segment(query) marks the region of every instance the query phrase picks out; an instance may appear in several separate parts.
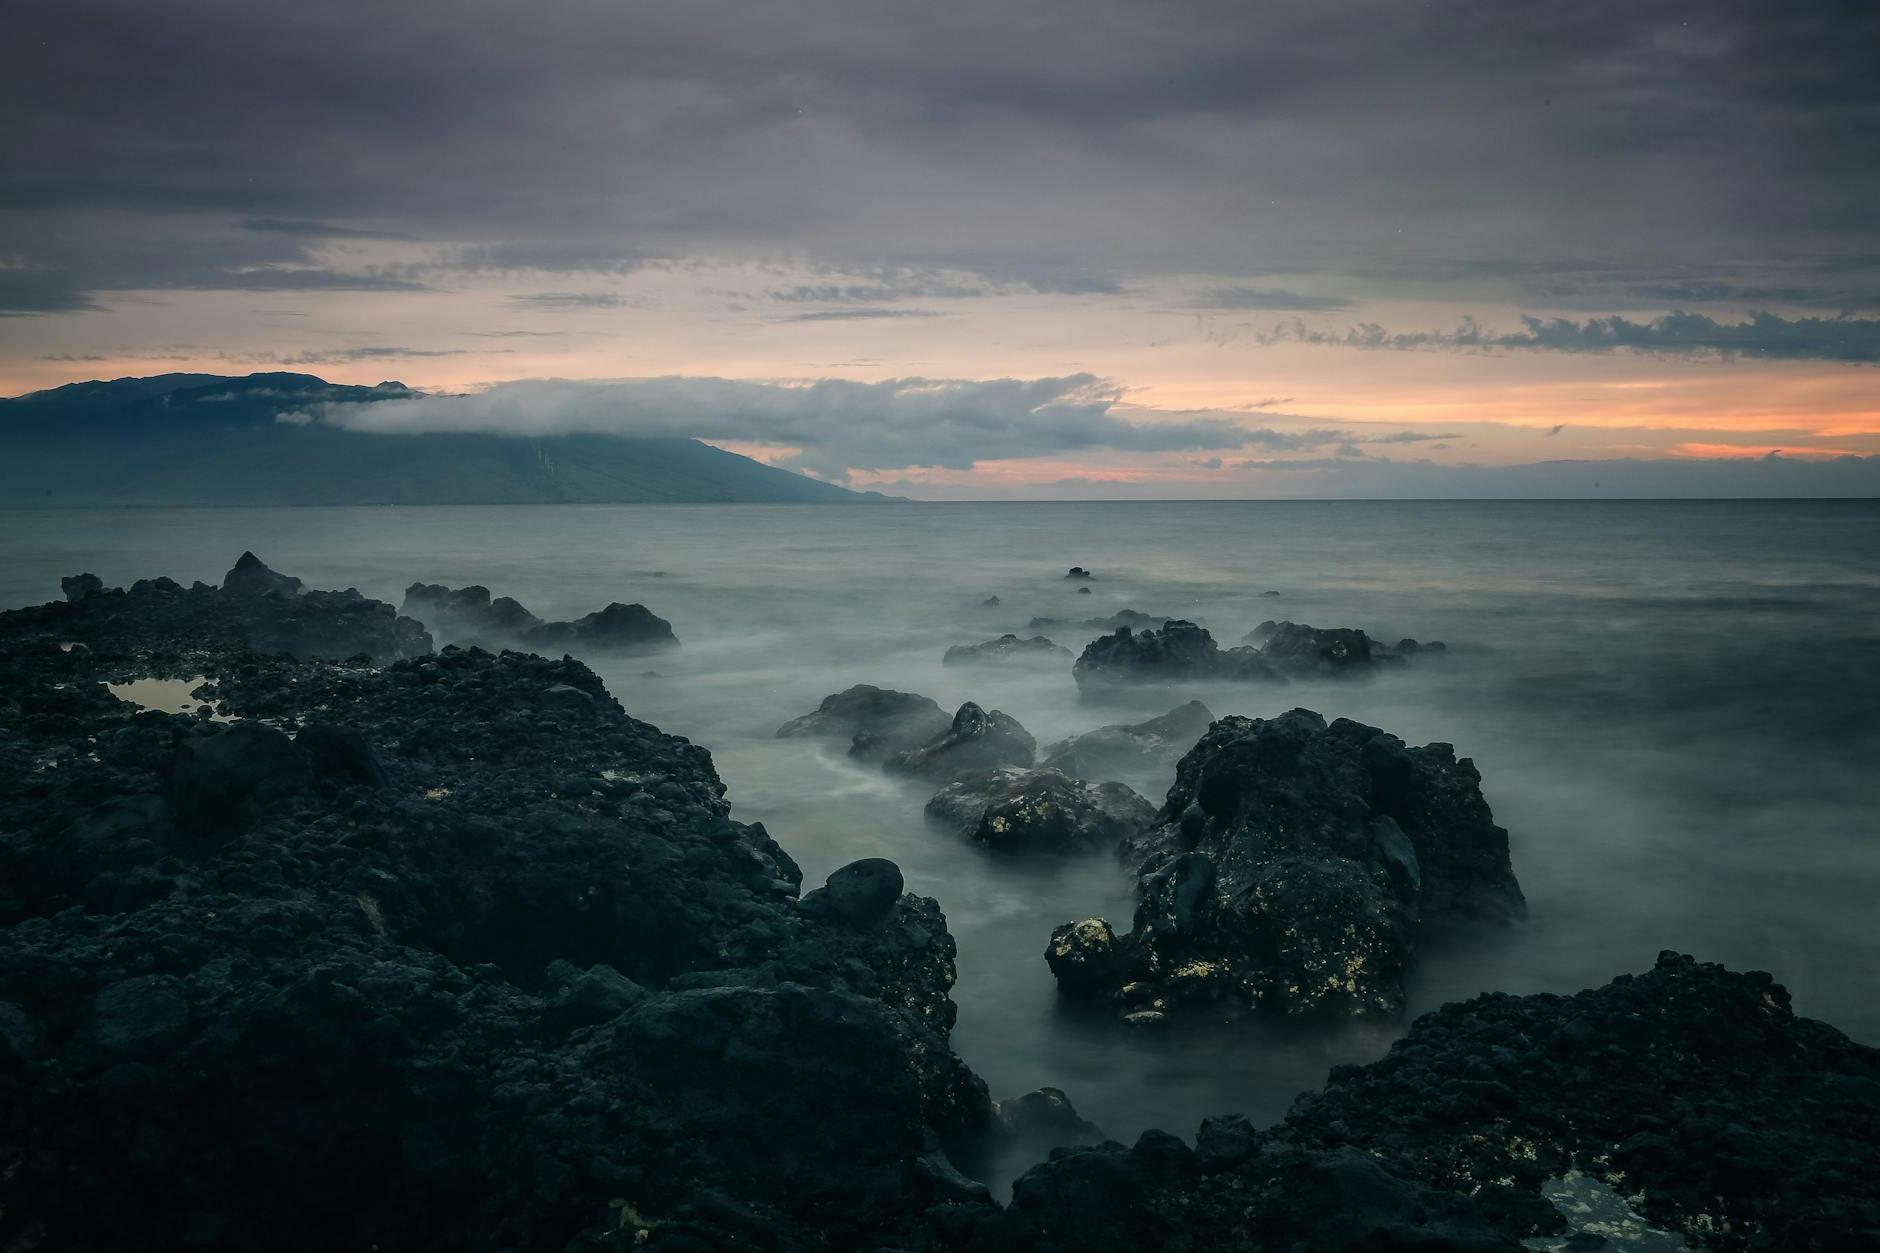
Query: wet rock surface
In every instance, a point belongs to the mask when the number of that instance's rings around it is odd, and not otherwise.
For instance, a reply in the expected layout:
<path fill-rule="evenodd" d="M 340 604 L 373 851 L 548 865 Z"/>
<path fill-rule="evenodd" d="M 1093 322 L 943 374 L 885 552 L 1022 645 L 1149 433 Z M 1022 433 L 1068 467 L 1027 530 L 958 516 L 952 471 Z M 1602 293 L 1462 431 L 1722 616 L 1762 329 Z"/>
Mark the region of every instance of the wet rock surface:
<path fill-rule="evenodd" d="M 666 651 L 680 647 L 670 624 L 640 604 L 609 603 L 605 608 L 570 622 L 544 622 L 511 597 L 492 597 L 488 588 L 476 584 L 455 590 L 441 584 L 412 583 L 407 589 L 400 612 L 425 623 L 442 643 L 498 650 L 510 648 L 597 655 L 633 655 Z"/>
<path fill-rule="evenodd" d="M 1105 726 L 1045 747 L 1042 751 L 1042 764 L 1076 777 L 1100 781 L 1130 779 L 1172 768 L 1208 729 L 1214 716 L 1201 701 L 1190 701 L 1163 715 L 1135 724 Z"/>
<path fill-rule="evenodd" d="M 1036 756 L 1036 742 L 1017 720 L 999 710 L 988 711 L 971 701 L 961 704 L 947 730 L 929 743 L 889 755 L 882 763 L 887 772 L 941 782 L 952 782 L 975 772 L 1007 766 L 1030 767 Z"/>
<path fill-rule="evenodd" d="M 226 723 L 140 710 L 106 693 L 99 676 L 168 657 L 171 614 L 118 635 L 135 592 L 0 615 L 0 765 L 9 781 L 0 823 L 0 1241 L 18 1248 L 419 1248 L 722 1247 L 748 1237 L 820 1246 L 922 1210 L 958 1178 L 944 1152 L 990 1125 L 986 1089 L 948 1049 L 954 948 L 936 902 L 905 893 L 891 863 L 851 866 L 799 901 L 797 867 L 760 827 L 732 821 L 707 753 L 627 716 L 579 662 L 454 649 L 377 668 L 260 653 L 233 640 L 192 645 L 189 663 L 211 676 Z M 349 602 L 318 599 L 344 621 Z"/>
<path fill-rule="evenodd" d="M 1267 620 L 1248 633 L 1244 642 L 1258 647 L 1261 655 L 1279 672 L 1290 677 L 1342 677 L 1367 674 L 1380 667 L 1398 664 L 1412 656 L 1443 653 L 1447 647 L 1440 641 L 1421 643 L 1414 639 L 1403 639 L 1394 648 L 1355 628 L 1317 628 L 1293 622 Z"/>
<path fill-rule="evenodd" d="M 959 645 L 948 648 L 943 656 L 943 664 L 948 666 L 1003 665 L 1018 663 L 1056 663 L 1072 659 L 1070 651 L 1041 636 L 1025 638 L 1009 633 L 995 639 L 972 645 Z"/>
<path fill-rule="evenodd" d="M 1161 1130 L 1110 1143 L 1053 1088 L 997 1104 L 951 1049 L 953 948 L 938 902 L 908 892 L 894 863 L 874 857 L 837 869 L 814 891 L 761 825 L 734 821 L 706 751 L 630 717 L 579 662 L 458 649 L 395 655 L 419 637 L 355 593 L 235 593 L 153 580 L 0 616 L 0 1118 L 0 1246 L 12 1249 L 583 1249 L 1107 1253 L 1141 1250 L 1516 1250 L 1527 1237 L 1568 1235 L 1593 1248 L 1547 1200 L 1565 1179 L 1594 1177 L 1655 1226 L 1718 1250 L 1857 1249 L 1880 1245 L 1880 1053 L 1795 1013 L 1774 981 L 1664 953 L 1652 971 L 1571 996 L 1485 996 L 1423 1016 L 1379 1063 L 1343 1068 L 1267 1129 L 1223 1111 L 1184 1141 Z M 1517 900 L 1465 762 L 1309 716 L 1270 735 L 1225 718 L 1182 764 L 1177 817 L 1134 845 L 1145 861 L 1219 856 L 1215 886 L 1271 853 L 1345 838 L 1359 809 L 1393 817 L 1416 860 L 1419 917 L 1491 917 Z M 205 675 L 222 721 L 137 709 L 103 684 L 150 673 Z M 1050 1154 L 1021 1174 L 1005 1207 L 963 1169 L 992 1145 Z M 1361 859 L 1388 882 L 1412 865 L 1392 839 Z M 1173 875 L 1157 910 L 1200 908 L 1195 876 Z M 1094 919 L 1066 939 L 1100 957 L 1121 942 Z M 1479 841 L 1426 845 L 1420 833 L 1462 823 Z"/>
<path fill-rule="evenodd" d="M 1091 691 L 1118 684 L 1163 683 L 1203 680 L 1239 682 L 1277 682 L 1278 674 L 1255 648 L 1245 646 L 1222 650 L 1205 628 L 1178 618 L 1157 629 L 1136 630 L 1126 625 L 1089 643 L 1074 664 L 1073 673 L 1081 689 Z"/>
<path fill-rule="evenodd" d="M 949 730 L 953 720 L 935 701 L 925 696 L 861 684 L 824 698 L 817 709 L 781 725 L 775 734 L 779 738 L 823 738 L 848 741 L 850 755 L 862 760 L 879 760 L 889 755 L 931 743 Z"/>
<path fill-rule="evenodd" d="M 975 773 L 946 787 L 927 802 L 925 811 L 928 821 L 989 850 L 1012 853 L 1054 855 L 1117 851 L 1125 840 L 1142 832 L 1155 817 L 1155 807 L 1122 783 L 1087 783 L 1054 769 L 1009 767 Z"/>
<path fill-rule="evenodd" d="M 1052 934 L 1046 957 L 1067 993 L 1109 1000 L 1127 1015 L 1226 1014 L 1252 1009 L 1283 1014 L 1391 1014 L 1402 1008 L 1404 974 L 1422 932 L 1441 926 L 1503 923 L 1520 914 L 1524 902 L 1509 863 L 1507 832 L 1494 824 L 1473 764 L 1443 743 L 1414 748 L 1371 726 L 1296 709 L 1276 719 L 1223 718 L 1185 756 L 1155 825 L 1127 846 L 1138 867 L 1134 926 L 1123 935 L 1093 919 L 1061 926 Z"/>

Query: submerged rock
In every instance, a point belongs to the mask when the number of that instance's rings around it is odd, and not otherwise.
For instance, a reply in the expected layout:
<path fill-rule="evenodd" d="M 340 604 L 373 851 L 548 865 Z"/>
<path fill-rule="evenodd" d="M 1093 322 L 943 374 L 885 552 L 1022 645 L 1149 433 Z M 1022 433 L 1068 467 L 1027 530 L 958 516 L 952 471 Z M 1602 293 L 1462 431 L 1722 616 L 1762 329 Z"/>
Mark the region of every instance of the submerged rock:
<path fill-rule="evenodd" d="M 1420 933 L 1433 925 L 1507 922 L 1524 908 L 1509 862 L 1507 832 L 1494 824 L 1473 764 L 1444 743 L 1413 748 L 1374 727 L 1298 709 L 1274 719 L 1219 719 L 1183 761 L 1157 823 L 1127 849 L 1139 864 L 1133 929 L 1121 937 L 1090 919 L 1054 931 L 1046 955 L 1065 992 L 1160 1013 L 1262 1011 L 1285 1014 L 1394 1014 L 1403 1004 L 1403 978 Z"/>
<path fill-rule="evenodd" d="M 943 665 L 997 665 L 1018 662 L 1053 662 L 1072 658 L 1070 651 L 1041 636 L 1024 639 L 1010 633 L 976 645 L 959 645 L 948 648 L 943 657 Z"/>
<path fill-rule="evenodd" d="M 931 697 L 860 684 L 824 698 L 817 709 L 783 724 L 775 733 L 778 738 L 816 737 L 850 741 L 850 755 L 862 760 L 875 760 L 931 742 L 947 732 L 953 721 Z"/>
<path fill-rule="evenodd" d="M 1126 838 L 1139 834 L 1155 817 L 1155 807 L 1121 783 L 1093 784 L 1069 777 L 1055 769 L 1006 767 L 971 774 L 941 790 L 925 804 L 926 818 L 981 846 L 995 851 L 1034 854 L 1069 854 L 1099 851 L 1116 852 Z"/>
<path fill-rule="evenodd" d="M 1246 646 L 1222 651 L 1205 628 L 1177 618 L 1158 630 L 1136 631 L 1126 626 L 1089 643 L 1076 661 L 1073 672 L 1080 686 L 1087 689 L 1116 683 L 1173 682 L 1201 680 L 1244 682 L 1275 681 L 1280 677 L 1257 650 Z"/>
<path fill-rule="evenodd" d="M 1016 720 L 999 710 L 987 711 L 970 701 L 960 706 L 947 730 L 929 743 L 889 755 L 882 764 L 888 772 L 944 782 L 956 780 L 972 773 L 1004 766 L 1030 766 L 1036 757 L 1036 741 Z"/>
<path fill-rule="evenodd" d="M 1161 716 L 1133 725 L 1112 724 L 1044 747 L 1042 764 L 1076 777 L 1095 780 L 1133 778 L 1171 768 L 1208 729 L 1214 717 L 1201 701 L 1190 701 Z"/>

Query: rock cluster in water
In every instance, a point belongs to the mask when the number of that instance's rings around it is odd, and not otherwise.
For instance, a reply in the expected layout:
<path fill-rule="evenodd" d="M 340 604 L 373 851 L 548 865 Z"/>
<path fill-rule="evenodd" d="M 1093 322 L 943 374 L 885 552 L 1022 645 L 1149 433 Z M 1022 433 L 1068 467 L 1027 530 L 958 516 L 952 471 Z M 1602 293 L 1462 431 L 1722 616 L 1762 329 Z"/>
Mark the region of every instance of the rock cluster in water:
<path fill-rule="evenodd" d="M 937 703 L 925 696 L 860 684 L 822 699 L 817 709 L 783 724 L 776 732 L 777 738 L 816 738 L 848 741 L 850 755 L 863 760 L 876 760 L 933 742 L 950 730 L 953 721 Z"/>
<path fill-rule="evenodd" d="M 1241 682 L 1273 681 L 1279 676 L 1256 648 L 1245 646 L 1222 650 L 1206 629 L 1176 618 L 1159 629 L 1136 630 L 1126 625 L 1088 644 L 1076 661 L 1072 672 L 1081 687 L 1092 688 L 1114 683 L 1175 682 L 1201 680 Z"/>
<path fill-rule="evenodd" d="M 943 664 L 949 666 L 972 665 L 1000 665 L 1018 662 L 1058 662 L 1071 660 L 1071 652 L 1043 636 L 1022 638 L 1010 632 L 995 639 L 972 645 L 959 645 L 948 648 L 943 656 Z"/>
<path fill-rule="evenodd" d="M 544 622 L 511 597 L 492 598 L 488 588 L 476 584 L 455 590 L 440 584 L 413 583 L 407 588 L 400 612 L 426 623 L 442 643 L 498 650 L 509 648 L 594 654 L 630 655 L 666 651 L 680 647 L 670 624 L 640 604 L 609 603 L 605 608 L 572 621 Z"/>
<path fill-rule="evenodd" d="M 928 743 L 891 754 L 882 762 L 887 772 L 940 782 L 952 782 L 974 772 L 1008 766 L 1030 767 L 1036 756 L 1036 741 L 1017 720 L 997 709 L 988 711 L 970 700 L 960 706 L 946 731 Z"/>
<path fill-rule="evenodd" d="M 1140 1250 L 1506 1250 L 1574 1226 L 1545 1196 L 1564 1180 L 1610 1187 L 1654 1225 L 1720 1251 L 1864 1248 L 1880 1243 L 1880 1053 L 1795 1014 L 1775 982 L 1664 953 L 1653 970 L 1572 996 L 1484 996 L 1425 1016 L 1375 1065 L 1343 1068 L 1267 1129 L 1227 1113 L 1204 1121 L 1190 1143 L 1160 1130 L 1109 1143 L 1053 1088 L 996 1105 L 951 1048 L 953 945 L 937 902 L 909 892 L 896 865 L 874 857 L 838 869 L 814 891 L 761 825 L 734 821 L 707 753 L 628 716 L 579 662 L 451 648 L 433 656 L 418 626 L 358 594 L 312 592 L 252 561 L 227 590 L 148 579 L 121 593 L 75 578 L 69 601 L 0 615 L 0 1131 L 0 1247 L 12 1249 L 565 1249 L 1122 1253 Z M 1498 917 L 1520 900 L 1471 770 L 1438 745 L 1415 750 L 1370 729 L 1298 712 L 1266 723 L 1223 718 L 1187 758 L 1155 830 L 1131 841 L 1151 878 L 1199 853 L 1215 868 L 1206 894 L 1185 871 L 1144 889 L 1152 927 L 1187 908 L 1195 929 L 1143 938 L 1144 952 L 1187 960 L 1205 943 L 1235 961 L 1253 900 L 1350 876 L 1363 899 L 1416 919 Z M 110 694 L 103 680 L 176 673 L 207 676 L 220 720 L 143 710 Z M 1007 1207 L 958 1168 L 990 1140 L 1055 1151 L 1019 1177 Z M 824 707 L 824 734 L 862 725 L 866 696 Z M 956 745 L 1002 732 L 983 711 Z"/>
<path fill-rule="evenodd" d="M 1092 784 L 1049 768 L 1006 767 L 973 773 L 941 790 L 925 804 L 927 819 L 978 845 L 995 851 L 1034 854 L 1113 852 L 1127 839 L 1142 832 L 1155 817 L 1155 808 L 1127 786 L 1113 782 Z"/>
<path fill-rule="evenodd" d="M 1208 729 L 1214 717 L 1201 701 L 1190 701 L 1161 716 L 1133 725 L 1107 725 L 1044 747 L 1041 764 L 1079 778 L 1101 781 L 1132 778 L 1172 767 Z"/>
<path fill-rule="evenodd" d="M 1293 622 L 1267 620 L 1243 637 L 1246 644 L 1259 645 L 1261 654 L 1282 674 L 1299 677 L 1338 677 L 1367 673 L 1382 665 L 1398 664 L 1413 656 L 1446 652 L 1446 645 L 1439 641 L 1424 643 L 1406 637 L 1392 648 L 1356 628 L 1317 628 Z"/>
<path fill-rule="evenodd" d="M 1444 924 L 1505 922 L 1522 912 L 1523 899 L 1509 864 L 1507 832 L 1493 822 L 1473 764 L 1443 743 L 1414 748 L 1371 726 L 1298 709 L 1274 719 L 1222 718 L 1184 758 L 1156 824 L 1127 847 L 1137 866 L 1137 907 L 1131 931 L 1119 935 L 1105 919 L 1087 919 L 1058 927 L 1050 938 L 1046 957 L 1064 992 L 1109 1003 L 1137 1022 L 1156 1022 L 1170 1015 L 1256 1010 L 1286 1015 L 1396 1013 L 1403 1005 L 1403 979 L 1421 931 Z"/>

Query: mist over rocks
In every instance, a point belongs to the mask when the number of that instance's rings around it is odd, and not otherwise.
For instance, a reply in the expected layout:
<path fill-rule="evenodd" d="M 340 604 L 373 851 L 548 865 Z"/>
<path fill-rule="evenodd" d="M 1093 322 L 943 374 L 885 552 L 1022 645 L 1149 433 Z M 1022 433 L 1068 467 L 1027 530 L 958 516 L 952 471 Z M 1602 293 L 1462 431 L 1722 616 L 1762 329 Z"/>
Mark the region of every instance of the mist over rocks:
<path fill-rule="evenodd" d="M 1125 781 L 1171 768 L 1209 728 L 1214 718 L 1208 707 L 1198 700 L 1188 702 L 1164 714 L 1137 724 L 1112 724 L 1048 745 L 1042 751 L 1042 765 L 1082 779 Z"/>
<path fill-rule="evenodd" d="M 1135 629 L 1160 629 L 1172 620 L 1168 617 L 1145 614 L 1130 608 L 1125 608 L 1105 617 L 1075 621 L 1061 618 L 1035 617 L 1030 620 L 1026 629 L 1035 631 L 1058 630 L 1074 627 L 1101 632 L 1111 632 L 1125 626 Z"/>
<path fill-rule="evenodd" d="M 1505 923 L 1520 915 L 1525 903 L 1509 863 L 1507 832 L 1493 823 L 1474 764 L 1443 743 L 1414 748 L 1375 728 L 1298 709 L 1270 720 L 1231 716 L 1216 721 L 1178 766 L 1176 782 L 1151 828 L 1125 846 L 1138 868 L 1133 929 L 1120 935 L 1101 918 L 1061 925 L 1053 932 L 1045 955 L 1066 994 L 1108 1002 L 1134 1021 L 1153 1022 L 1172 1015 L 1229 1016 L 1250 1010 L 1287 1016 L 1393 1014 L 1404 1005 L 1404 978 L 1422 932 L 1445 925 Z"/>
<path fill-rule="evenodd" d="M 1317 628 L 1289 621 L 1265 620 L 1244 637 L 1244 643 L 1258 646 L 1261 655 L 1280 672 L 1291 677 L 1342 677 L 1369 673 L 1382 666 L 1398 664 L 1415 655 L 1446 652 L 1446 645 L 1439 641 L 1421 643 L 1414 639 L 1403 639 L 1393 648 L 1355 628 Z"/>
<path fill-rule="evenodd" d="M 822 738 L 849 741 L 849 755 L 862 760 L 876 760 L 933 742 L 948 731 L 954 720 L 930 697 L 862 684 L 823 698 L 817 709 L 784 723 L 775 733 L 777 738 Z"/>
<path fill-rule="evenodd" d="M 680 647 L 669 623 L 640 604 L 614 603 L 571 622 L 544 622 L 511 597 L 492 598 L 489 589 L 477 584 L 455 590 L 440 584 L 412 583 L 407 589 L 400 612 L 423 622 L 445 643 L 499 650 L 508 647 L 613 655 L 634 655 L 667 651 Z"/>
<path fill-rule="evenodd" d="M 950 646 L 943 655 L 942 664 L 949 666 L 992 666 L 1027 663 L 1051 663 L 1071 660 L 1073 653 L 1043 636 L 1022 638 L 1010 632 L 995 639 L 972 645 Z"/>
<path fill-rule="evenodd" d="M 1030 767 L 1036 756 L 1036 742 L 1017 720 L 999 710 L 988 711 L 970 700 L 960 706 L 945 733 L 923 745 L 891 754 L 882 763 L 889 774 L 905 775 L 938 782 L 953 782 L 971 773 L 1004 766 Z"/>
<path fill-rule="evenodd" d="M 971 774 L 947 786 L 925 803 L 927 821 L 988 850 L 1015 854 L 1060 855 L 1118 851 L 1126 839 L 1144 830 L 1155 817 L 1155 807 L 1121 782 L 1091 783 L 1069 777 L 1057 769 L 1005 767 Z"/>
<path fill-rule="evenodd" d="M 1108 686 L 1147 683 L 1173 683 L 1202 680 L 1241 682 L 1273 682 L 1280 679 L 1270 663 L 1254 648 L 1242 646 L 1222 651 L 1207 629 L 1182 619 L 1173 619 L 1160 628 L 1139 630 L 1126 625 L 1089 643 L 1074 664 L 1073 673 L 1082 691 L 1099 691 Z"/>

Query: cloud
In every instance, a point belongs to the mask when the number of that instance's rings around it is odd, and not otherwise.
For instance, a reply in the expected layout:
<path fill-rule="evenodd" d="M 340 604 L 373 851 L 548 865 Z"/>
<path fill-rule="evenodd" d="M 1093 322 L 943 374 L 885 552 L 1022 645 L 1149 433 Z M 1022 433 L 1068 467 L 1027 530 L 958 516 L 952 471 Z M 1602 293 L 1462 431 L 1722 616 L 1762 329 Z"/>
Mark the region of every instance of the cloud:
<path fill-rule="evenodd" d="M 1392 332 L 1375 323 L 1361 323 L 1341 331 L 1311 327 L 1300 321 L 1279 325 L 1255 337 L 1264 344 L 1288 341 L 1372 349 L 1519 349 L 1577 353 L 1631 352 L 1649 354 L 1780 360 L 1818 360 L 1857 364 L 1880 363 L 1880 320 L 1850 316 L 1785 318 L 1774 313 L 1754 312 L 1739 322 L 1721 322 L 1706 315 L 1679 311 L 1650 321 L 1636 321 L 1617 315 L 1578 321 L 1562 318 L 1521 317 L 1522 331 L 1494 332 L 1467 318 L 1456 329 L 1444 332 Z"/>
<path fill-rule="evenodd" d="M 411 237 L 403 233 L 337 225 L 329 223 L 302 219 L 268 218 L 255 217 L 243 220 L 240 224 L 242 230 L 289 235 L 309 239 L 405 240 Z"/>
<path fill-rule="evenodd" d="M 625 306 L 628 302 L 620 295 L 607 293 L 547 292 L 512 295 L 506 298 L 508 303 L 519 306 L 556 310 L 573 310 L 615 308 Z"/>
<path fill-rule="evenodd" d="M 272 362 L 287 365 L 340 364 L 379 360 L 438 358 L 465 355 L 466 349 L 419 349 L 395 346 L 356 346 L 331 349 L 308 349 L 297 353 L 275 357 L 247 357 L 242 360 L 255 363 Z"/>
<path fill-rule="evenodd" d="M 1305 294 L 1283 289 L 1227 286 L 1213 288 L 1196 295 L 1189 305 L 1196 308 L 1226 310 L 1235 309 L 1289 311 L 1341 311 L 1351 308 L 1351 299 L 1342 296 Z"/>
<path fill-rule="evenodd" d="M 598 383 L 548 380 L 507 383 L 470 395 L 417 397 L 359 406 L 334 404 L 314 411 L 317 419 L 354 429 L 391 433 L 472 431 L 531 436 L 584 433 L 747 442 L 796 449 L 780 463 L 837 480 L 853 472 L 929 467 L 969 469 L 982 461 L 1043 457 L 1101 449 L 1132 452 L 1207 451 L 1248 447 L 1293 448 L 1344 435 L 1336 432 L 1289 433 L 1246 429 L 1230 419 L 1217 417 L 1138 422 L 1111 412 L 1120 391 L 1091 374 L 1055 378 L 972 381 L 910 378 L 869 383 L 831 378 L 797 385 L 692 377 L 640 378 Z"/>
<path fill-rule="evenodd" d="M 786 322 L 813 322 L 870 320 L 912 318 L 931 318 L 945 316 L 935 311 L 916 309 L 880 308 L 865 308 L 824 310 L 801 313 L 777 319 Z"/>

